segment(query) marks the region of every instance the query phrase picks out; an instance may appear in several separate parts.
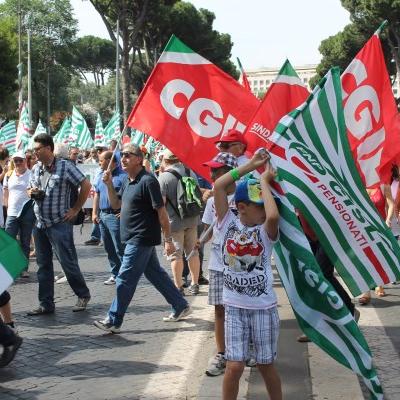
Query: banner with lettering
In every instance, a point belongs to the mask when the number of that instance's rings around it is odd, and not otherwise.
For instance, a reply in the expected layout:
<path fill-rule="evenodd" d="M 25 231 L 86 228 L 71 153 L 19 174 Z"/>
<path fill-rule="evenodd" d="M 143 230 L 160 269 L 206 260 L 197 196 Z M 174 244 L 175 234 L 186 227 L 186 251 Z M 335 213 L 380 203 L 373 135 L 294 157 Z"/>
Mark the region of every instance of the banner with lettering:
<path fill-rule="evenodd" d="M 159 141 L 176 154 L 179 159 L 205 178 L 209 178 L 209 169 L 201 164 L 215 156 L 218 151 L 214 144 L 222 134 L 233 128 L 243 133 L 252 116 L 259 104 L 259 100 L 238 82 L 207 60 L 189 48 L 176 37 L 172 36 L 148 80 L 135 105 L 127 121 L 128 126 L 150 135 Z"/>
<path fill-rule="evenodd" d="M 391 184 L 391 165 L 399 161 L 400 137 L 400 126 L 397 109 L 379 37 L 380 31 L 384 25 L 382 25 L 361 50 L 342 74 L 342 82 L 344 113 L 350 147 L 359 172 L 366 187 L 370 188 L 377 187 L 382 183 Z"/>

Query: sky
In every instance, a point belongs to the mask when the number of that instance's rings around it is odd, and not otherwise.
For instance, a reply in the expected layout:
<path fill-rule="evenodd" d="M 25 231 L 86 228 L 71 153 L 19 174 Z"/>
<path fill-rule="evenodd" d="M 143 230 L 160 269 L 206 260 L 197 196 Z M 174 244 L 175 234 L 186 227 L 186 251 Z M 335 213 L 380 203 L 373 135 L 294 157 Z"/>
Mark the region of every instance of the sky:
<path fill-rule="evenodd" d="M 318 64 L 321 58 L 318 48 L 321 41 L 343 29 L 350 22 L 348 13 L 341 5 L 340 0 L 194 0 L 190 0 L 198 8 L 205 8 L 215 13 L 214 29 L 222 33 L 230 33 L 233 44 L 232 55 L 233 59 L 239 57 L 245 69 L 256 69 L 262 67 L 280 67 L 287 57 L 294 66 L 309 64 Z M 108 34 L 100 17 L 88 0 L 71 0 L 80 29 L 79 36 L 92 35 L 109 38 Z"/>

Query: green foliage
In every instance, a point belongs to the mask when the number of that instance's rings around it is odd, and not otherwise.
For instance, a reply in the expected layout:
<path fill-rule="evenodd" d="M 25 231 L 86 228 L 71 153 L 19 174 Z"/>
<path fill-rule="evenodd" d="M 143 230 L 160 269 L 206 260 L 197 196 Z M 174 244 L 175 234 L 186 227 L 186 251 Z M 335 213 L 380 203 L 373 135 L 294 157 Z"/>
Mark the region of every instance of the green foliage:
<path fill-rule="evenodd" d="M 313 87 L 325 74 L 332 66 L 339 66 L 343 71 L 370 37 L 379 27 L 383 21 L 387 19 L 389 23 L 387 28 L 383 30 L 380 36 L 381 38 L 387 67 L 393 82 L 395 76 L 400 70 L 400 58 L 399 54 L 400 42 L 400 0 L 341 0 L 342 6 L 350 12 L 350 16 L 352 23 L 348 25 L 340 32 L 322 41 L 319 48 L 320 52 L 323 56 L 321 62 L 317 68 L 317 74 L 310 83 Z"/>
<path fill-rule="evenodd" d="M 84 36 L 76 40 L 73 45 L 71 51 L 73 58 L 72 65 L 84 76 L 85 73 L 92 73 L 97 86 L 104 85 L 105 81 L 104 78 L 107 71 L 113 72 L 115 68 L 115 55 L 116 51 L 113 42 L 109 40 L 100 38 L 93 36 Z"/>
<path fill-rule="evenodd" d="M 4 116 L 14 116 L 18 107 L 16 92 L 17 86 L 16 82 L 18 77 L 17 66 L 18 62 L 17 47 L 17 37 L 14 29 L 14 20 L 11 18 L 2 16 L 4 17 L 0 17 L 0 52 L 1 56 L 0 71 L 0 108 L 4 114 Z"/>

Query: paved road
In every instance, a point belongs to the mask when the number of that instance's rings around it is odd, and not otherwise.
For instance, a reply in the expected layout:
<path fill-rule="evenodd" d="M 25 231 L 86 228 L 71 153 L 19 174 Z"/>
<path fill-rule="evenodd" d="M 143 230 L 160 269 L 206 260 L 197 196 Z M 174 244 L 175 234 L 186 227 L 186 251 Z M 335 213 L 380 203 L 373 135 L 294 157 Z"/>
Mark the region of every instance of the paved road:
<path fill-rule="evenodd" d="M 208 359 L 214 352 L 212 325 L 213 310 L 207 305 L 206 286 L 199 296 L 188 297 L 195 312 L 188 318 L 178 323 L 164 323 L 161 318 L 169 313 L 169 306 L 151 285 L 143 278 L 140 283 L 123 325 L 124 332 L 119 335 L 105 335 L 92 325 L 94 319 L 103 317 L 113 297 L 114 287 L 107 287 L 102 283 L 108 276 L 103 247 L 86 247 L 81 244 L 87 238 L 90 226 L 86 224 L 82 236 L 76 231 L 77 248 L 81 265 L 93 296 L 87 312 L 72 313 L 71 308 L 76 300 L 68 284 L 56 285 L 56 313 L 50 316 L 28 317 L 25 312 L 37 305 L 37 282 L 34 274 L 28 279 L 18 281 L 11 289 L 13 310 L 24 343 L 14 362 L 7 368 L 0 370 L 0 400 L 19 399 L 57 400 L 72 399 L 114 400 L 131 399 L 220 399 L 222 377 L 210 378 L 203 375 Z M 290 400 L 321 399 L 333 400 L 346 399 L 359 400 L 369 398 L 362 393 L 359 381 L 354 375 L 332 361 L 312 344 L 298 344 L 295 339 L 300 332 L 284 292 L 276 278 L 276 288 L 280 298 L 281 334 L 278 367 L 282 376 L 285 398 Z M 373 300 L 373 305 L 362 309 L 360 323 L 374 354 L 379 374 L 386 392 L 386 399 L 400 400 L 400 369 L 399 365 L 400 331 L 399 302 L 400 286 L 394 286 L 387 290 L 390 296 Z M 264 389 L 256 370 L 247 368 L 242 379 L 240 398 L 252 400 L 265 399 Z M 55 271 L 60 271 L 60 266 L 56 263 Z"/>

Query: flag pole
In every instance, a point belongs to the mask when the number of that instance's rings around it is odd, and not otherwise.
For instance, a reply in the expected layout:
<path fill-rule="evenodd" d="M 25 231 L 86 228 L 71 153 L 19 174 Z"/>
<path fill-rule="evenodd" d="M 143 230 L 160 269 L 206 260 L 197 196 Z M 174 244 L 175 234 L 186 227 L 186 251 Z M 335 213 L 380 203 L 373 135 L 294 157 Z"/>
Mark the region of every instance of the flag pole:
<path fill-rule="evenodd" d="M 21 33 L 22 18 L 21 5 L 21 0 L 19 0 L 18 5 L 18 82 L 19 86 L 18 103 L 19 117 L 20 119 L 22 108 L 23 95 L 22 90 L 22 54 Z"/>
<path fill-rule="evenodd" d="M 115 111 L 119 113 L 119 18 L 118 16 L 117 23 L 116 43 L 116 73 L 115 92 L 115 101 L 116 99 L 115 107 Z"/>
<path fill-rule="evenodd" d="M 31 76 L 31 34 L 29 26 L 27 30 L 28 41 L 27 45 L 28 59 L 28 107 L 29 125 L 31 131 L 32 129 L 32 97 Z"/>

